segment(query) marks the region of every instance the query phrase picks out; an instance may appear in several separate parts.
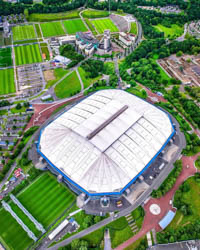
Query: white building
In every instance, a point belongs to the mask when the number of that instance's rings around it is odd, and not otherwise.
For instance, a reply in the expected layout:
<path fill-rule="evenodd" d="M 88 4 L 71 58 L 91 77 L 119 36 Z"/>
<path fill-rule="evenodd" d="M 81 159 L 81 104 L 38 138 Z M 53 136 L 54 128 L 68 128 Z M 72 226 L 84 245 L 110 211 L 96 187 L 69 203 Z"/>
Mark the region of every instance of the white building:
<path fill-rule="evenodd" d="M 75 43 L 76 39 L 76 36 L 74 35 L 69 35 L 71 36 L 60 37 L 59 40 L 60 45 L 62 45 L 70 43 Z"/>
<path fill-rule="evenodd" d="M 58 63 L 60 63 L 64 65 L 68 65 L 71 61 L 71 60 L 65 57 L 58 55 L 54 57 L 54 61 Z"/>
<path fill-rule="evenodd" d="M 61 115 L 45 127 L 41 132 L 38 147 L 38 152 L 47 160 L 50 165 L 50 169 L 57 173 L 62 174 L 66 182 L 72 187 L 91 196 L 114 195 L 122 194 L 149 166 L 152 162 L 164 148 L 174 134 L 174 129 L 168 115 L 163 111 L 143 100 L 127 92 L 114 89 L 116 90 L 104 90 L 96 92 L 83 100 Z"/>
<path fill-rule="evenodd" d="M 125 44 L 126 46 L 130 46 L 134 43 L 135 39 L 135 36 L 131 34 L 127 34 L 123 32 L 120 32 L 119 35 L 119 40 Z"/>

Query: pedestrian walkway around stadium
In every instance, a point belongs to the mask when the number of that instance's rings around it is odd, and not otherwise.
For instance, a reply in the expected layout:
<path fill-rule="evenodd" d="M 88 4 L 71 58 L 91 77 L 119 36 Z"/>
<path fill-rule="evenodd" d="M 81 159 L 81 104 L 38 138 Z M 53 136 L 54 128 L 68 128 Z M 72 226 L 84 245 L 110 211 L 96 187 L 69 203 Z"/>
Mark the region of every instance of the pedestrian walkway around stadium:
<path fill-rule="evenodd" d="M 176 207 L 175 209 L 170 202 L 173 198 L 174 195 L 176 191 L 183 182 L 189 177 L 193 175 L 197 172 L 197 170 L 194 165 L 194 163 L 197 158 L 200 154 L 199 152 L 197 155 L 189 157 L 184 156 L 183 155 L 181 159 L 183 163 L 183 168 L 181 173 L 177 179 L 177 180 L 173 188 L 162 197 L 157 199 L 156 198 L 152 198 L 144 205 L 145 215 L 142 227 L 140 231 L 135 235 L 131 238 L 117 247 L 115 250 L 120 250 L 124 249 L 137 240 L 145 235 L 150 231 L 155 228 L 156 232 L 161 231 L 161 229 L 159 225 L 160 220 L 166 215 L 169 210 L 176 211 Z M 150 212 L 150 206 L 153 204 L 157 204 L 160 208 L 160 213 L 156 215 L 157 214 L 152 214 L 151 210 Z"/>

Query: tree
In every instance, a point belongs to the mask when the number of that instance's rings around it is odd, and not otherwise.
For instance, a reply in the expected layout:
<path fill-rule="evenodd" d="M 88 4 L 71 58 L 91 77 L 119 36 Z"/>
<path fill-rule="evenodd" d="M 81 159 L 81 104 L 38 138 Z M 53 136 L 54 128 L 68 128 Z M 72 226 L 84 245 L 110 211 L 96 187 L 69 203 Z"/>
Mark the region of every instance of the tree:
<path fill-rule="evenodd" d="M 18 110 L 20 110 L 22 107 L 20 103 L 18 103 L 15 108 Z"/>

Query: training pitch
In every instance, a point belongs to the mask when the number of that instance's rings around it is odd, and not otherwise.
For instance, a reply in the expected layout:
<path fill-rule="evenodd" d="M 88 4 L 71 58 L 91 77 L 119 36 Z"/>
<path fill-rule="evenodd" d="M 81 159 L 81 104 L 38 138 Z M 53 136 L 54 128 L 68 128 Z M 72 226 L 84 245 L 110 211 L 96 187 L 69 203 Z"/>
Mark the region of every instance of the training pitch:
<path fill-rule="evenodd" d="M 64 29 L 63 28 L 61 22 L 49 22 L 47 23 L 42 23 L 40 24 L 42 31 L 44 37 L 51 37 L 56 36 L 65 35 Z"/>
<path fill-rule="evenodd" d="M 100 19 L 92 20 L 92 22 L 96 28 L 96 30 L 101 34 L 105 31 L 103 30 L 109 29 L 111 33 L 112 32 L 119 32 L 118 28 L 115 25 L 109 18 L 103 18 L 105 19 Z"/>
<path fill-rule="evenodd" d="M 85 25 L 81 19 L 73 19 L 75 20 L 71 20 L 63 21 L 64 26 L 68 34 L 75 34 L 75 33 L 80 31 L 83 32 L 87 31 L 87 29 Z"/>
<path fill-rule="evenodd" d="M 11 69 L 6 69 L 0 70 L 0 77 L 1 81 L 0 88 L 0 95 L 8 94 L 13 93 L 17 90 L 15 89 L 14 76 L 14 72 L 13 68 L 9 68 Z"/>
<path fill-rule="evenodd" d="M 12 66 L 12 55 L 11 57 L 12 49 L 10 48 L 3 48 L 1 49 L 0 50 L 0 67 L 7 67 Z"/>
<path fill-rule="evenodd" d="M 34 45 L 29 45 L 14 47 L 15 55 L 15 59 L 16 65 L 31 64 L 31 63 L 42 62 L 42 59 L 40 51 L 39 46 L 38 44 L 32 44 Z"/>
<path fill-rule="evenodd" d="M 35 31 L 33 25 L 26 25 L 22 26 L 15 26 L 12 28 L 13 36 L 13 40 L 15 41 L 31 39 L 37 38 L 36 37 Z"/>

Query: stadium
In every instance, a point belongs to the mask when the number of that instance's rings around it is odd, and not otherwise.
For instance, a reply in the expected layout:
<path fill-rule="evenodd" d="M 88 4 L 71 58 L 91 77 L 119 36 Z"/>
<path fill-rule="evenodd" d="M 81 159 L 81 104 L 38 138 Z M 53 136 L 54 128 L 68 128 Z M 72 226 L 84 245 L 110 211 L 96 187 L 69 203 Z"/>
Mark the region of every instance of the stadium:
<path fill-rule="evenodd" d="M 175 133 L 175 130 L 168 114 L 151 104 L 123 90 L 110 89 L 96 92 L 61 114 L 41 130 L 37 147 L 38 153 L 47 161 L 49 169 L 57 175 L 62 176 L 63 181 L 74 191 L 78 194 L 83 193 L 90 197 L 100 197 L 104 196 L 117 197 L 123 194 L 148 168 L 154 160 L 158 157 Z"/>

